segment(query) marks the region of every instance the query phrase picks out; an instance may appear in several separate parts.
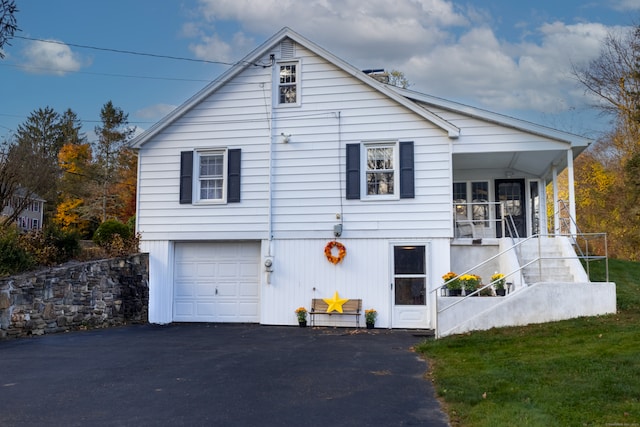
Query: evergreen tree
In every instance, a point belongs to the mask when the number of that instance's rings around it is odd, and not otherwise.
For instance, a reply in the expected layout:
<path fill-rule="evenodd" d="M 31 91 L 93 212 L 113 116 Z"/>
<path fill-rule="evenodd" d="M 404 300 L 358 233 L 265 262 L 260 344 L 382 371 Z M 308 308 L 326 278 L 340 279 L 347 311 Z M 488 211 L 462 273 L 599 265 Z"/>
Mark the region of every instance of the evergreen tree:
<path fill-rule="evenodd" d="M 128 126 L 128 115 L 121 109 L 114 106 L 112 101 L 108 101 L 103 107 L 100 114 L 102 125 L 95 128 L 95 132 L 98 137 L 94 150 L 96 167 L 96 176 L 100 191 L 100 217 L 102 223 L 109 218 L 120 218 L 123 205 L 122 196 L 117 187 L 122 181 L 122 177 L 120 173 L 127 165 L 127 161 L 129 157 L 127 153 L 129 141 L 133 135 L 134 129 Z"/>

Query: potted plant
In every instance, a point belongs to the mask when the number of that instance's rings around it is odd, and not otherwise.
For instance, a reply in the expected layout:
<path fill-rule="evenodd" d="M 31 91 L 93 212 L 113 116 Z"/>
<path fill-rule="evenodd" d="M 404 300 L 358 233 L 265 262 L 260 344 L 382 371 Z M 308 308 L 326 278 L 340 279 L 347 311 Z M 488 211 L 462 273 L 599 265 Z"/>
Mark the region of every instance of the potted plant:
<path fill-rule="evenodd" d="M 494 288 L 497 296 L 505 296 L 506 292 L 505 286 L 506 282 L 506 280 L 504 274 L 498 273 L 497 273 L 492 276 L 491 275 L 491 280 L 493 283 Z"/>
<path fill-rule="evenodd" d="M 365 312 L 365 320 L 367 329 L 373 329 L 375 325 L 375 323 L 377 316 L 377 311 L 374 309 L 366 309 Z"/>
<path fill-rule="evenodd" d="M 480 286 L 481 282 L 481 277 L 477 275 L 471 274 L 463 274 L 459 279 L 462 284 L 462 287 L 465 291 L 466 295 L 470 295 L 473 292 Z M 477 293 L 474 295 L 478 295 Z"/>
<path fill-rule="evenodd" d="M 307 325 L 307 311 L 304 307 L 300 307 L 295 310 L 299 324 L 300 327 L 306 327 Z"/>
<path fill-rule="evenodd" d="M 446 288 L 449 296 L 460 296 L 461 294 L 462 285 L 459 278 L 457 278 L 457 274 L 453 272 L 449 272 L 442 276 L 445 283 Z"/>

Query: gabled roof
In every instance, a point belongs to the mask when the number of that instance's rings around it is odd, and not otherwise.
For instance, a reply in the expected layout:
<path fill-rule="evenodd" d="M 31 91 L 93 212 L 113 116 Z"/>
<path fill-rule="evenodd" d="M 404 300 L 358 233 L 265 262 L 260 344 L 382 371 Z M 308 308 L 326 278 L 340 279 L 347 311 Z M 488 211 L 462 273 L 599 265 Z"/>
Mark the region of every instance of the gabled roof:
<path fill-rule="evenodd" d="M 391 86 L 381 83 L 322 48 L 289 28 L 285 27 L 254 50 L 236 64 L 181 105 L 132 141 L 130 145 L 134 148 L 139 148 L 160 132 L 169 126 L 193 107 L 208 97 L 225 84 L 247 68 L 253 66 L 286 37 L 290 39 L 328 61 L 359 80 L 364 84 L 374 88 L 427 120 L 448 133 L 449 138 L 457 138 L 460 133 L 460 129 L 437 115 L 421 107 L 396 91 Z"/>

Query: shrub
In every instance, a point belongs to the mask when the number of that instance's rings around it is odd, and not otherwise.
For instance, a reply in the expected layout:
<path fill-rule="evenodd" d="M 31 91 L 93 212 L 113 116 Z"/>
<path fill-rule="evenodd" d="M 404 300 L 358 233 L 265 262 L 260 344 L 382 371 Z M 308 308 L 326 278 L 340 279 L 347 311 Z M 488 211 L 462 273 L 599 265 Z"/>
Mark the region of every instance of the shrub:
<path fill-rule="evenodd" d="M 97 244 L 104 247 L 111 245 L 116 235 L 118 235 L 123 241 L 130 240 L 132 233 L 129 227 L 118 220 L 112 219 L 113 220 L 108 220 L 102 223 L 95 232 L 93 236 L 93 241 Z"/>
<path fill-rule="evenodd" d="M 50 226 L 44 230 L 31 231 L 20 235 L 17 244 L 32 256 L 37 264 L 48 266 L 68 261 L 77 255 L 80 251 L 79 240 L 76 233 L 64 231 L 54 226 Z"/>
<path fill-rule="evenodd" d="M 107 256 L 123 256 L 134 253 L 139 252 L 139 235 L 135 235 L 133 231 L 130 227 L 132 221 L 128 221 L 128 225 L 115 220 L 108 220 L 99 226 L 94 234 L 93 241 L 105 250 Z"/>
<path fill-rule="evenodd" d="M 31 269 L 36 265 L 34 257 L 30 254 L 19 244 L 20 232 L 14 228 L 0 231 L 0 275 L 6 276 Z"/>

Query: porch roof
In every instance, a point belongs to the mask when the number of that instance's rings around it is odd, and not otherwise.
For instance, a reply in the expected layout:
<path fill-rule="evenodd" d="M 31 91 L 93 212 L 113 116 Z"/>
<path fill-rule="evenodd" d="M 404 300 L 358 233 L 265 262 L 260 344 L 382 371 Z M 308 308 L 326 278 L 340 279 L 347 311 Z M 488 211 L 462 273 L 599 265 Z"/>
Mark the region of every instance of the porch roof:
<path fill-rule="evenodd" d="M 461 138 L 455 142 L 452 150 L 454 170 L 486 170 L 511 171 L 514 175 L 539 177 L 551 182 L 553 166 L 559 172 L 567 167 L 567 153 L 570 149 L 574 159 L 591 144 L 591 140 L 582 136 L 554 129 L 530 122 L 425 94 L 392 86 L 393 90 L 428 109 L 432 108 L 448 111 L 526 133 L 535 137 L 526 142 L 516 141 L 509 145 L 503 145 L 487 142 L 464 145 L 465 128 L 461 128 Z"/>
<path fill-rule="evenodd" d="M 456 170 L 488 170 L 497 171 L 502 174 L 512 174 L 517 177 L 536 177 L 544 179 L 546 182 L 550 182 L 552 178 L 552 167 L 555 166 L 558 173 L 567 168 L 567 150 L 559 151 L 544 150 L 544 151 L 495 152 L 485 153 L 453 153 L 453 160 L 454 178 Z M 575 159 L 576 153 L 576 149 L 572 149 Z"/>

